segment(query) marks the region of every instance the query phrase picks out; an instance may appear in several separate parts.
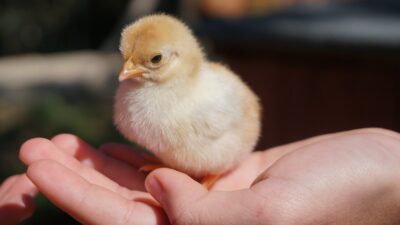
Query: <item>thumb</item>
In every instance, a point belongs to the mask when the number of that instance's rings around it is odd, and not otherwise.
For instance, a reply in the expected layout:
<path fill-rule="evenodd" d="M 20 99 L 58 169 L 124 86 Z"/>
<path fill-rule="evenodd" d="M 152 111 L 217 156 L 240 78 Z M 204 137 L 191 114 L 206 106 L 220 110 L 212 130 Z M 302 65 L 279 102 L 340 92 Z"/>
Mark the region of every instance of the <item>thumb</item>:
<path fill-rule="evenodd" d="M 240 224 L 260 224 L 260 221 L 267 221 L 266 224 L 277 224 L 268 222 L 265 212 L 270 211 L 270 208 L 266 209 L 265 198 L 261 196 L 251 189 L 246 189 L 235 191 L 214 191 L 209 192 L 201 185 L 186 175 L 175 170 L 163 168 L 156 170 L 149 174 L 145 181 L 145 185 L 147 190 L 161 205 L 167 214 L 171 224 L 205 224 L 210 225 L 229 224 L 233 225 Z"/>
<path fill-rule="evenodd" d="M 189 208 L 193 207 L 197 201 L 199 199 L 206 195 L 209 192 L 200 184 L 187 175 L 183 173 L 171 169 L 163 168 L 154 171 L 148 175 L 145 181 L 145 185 L 147 190 L 161 205 L 168 215 L 171 221 L 176 221 L 177 216 L 181 217 L 185 214 L 184 210 L 189 212 Z"/>

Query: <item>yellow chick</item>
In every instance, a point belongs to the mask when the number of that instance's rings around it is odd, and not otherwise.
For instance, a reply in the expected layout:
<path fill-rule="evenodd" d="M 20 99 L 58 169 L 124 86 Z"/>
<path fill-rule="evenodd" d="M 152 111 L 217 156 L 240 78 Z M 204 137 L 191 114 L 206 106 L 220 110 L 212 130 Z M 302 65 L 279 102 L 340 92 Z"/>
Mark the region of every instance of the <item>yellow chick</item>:
<path fill-rule="evenodd" d="M 140 19 L 123 30 L 120 45 L 120 50 L 125 61 L 122 70 L 119 75 L 119 86 L 115 97 L 114 120 L 118 130 L 128 139 L 144 147 L 153 153 L 165 166 L 181 171 L 196 178 L 217 176 L 229 170 L 253 149 L 257 141 L 260 131 L 260 114 L 261 108 L 257 97 L 247 85 L 235 74 L 223 65 L 206 61 L 202 50 L 189 28 L 177 19 L 167 15 L 151 15 Z"/>

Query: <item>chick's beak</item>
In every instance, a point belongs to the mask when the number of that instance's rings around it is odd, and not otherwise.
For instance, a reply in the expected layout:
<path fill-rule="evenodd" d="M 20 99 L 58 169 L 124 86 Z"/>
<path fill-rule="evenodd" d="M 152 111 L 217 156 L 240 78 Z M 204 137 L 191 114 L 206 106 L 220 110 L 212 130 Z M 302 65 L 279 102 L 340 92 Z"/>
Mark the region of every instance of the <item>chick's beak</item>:
<path fill-rule="evenodd" d="M 135 67 L 133 63 L 130 60 L 125 62 L 121 71 L 119 74 L 119 80 L 120 82 L 130 78 L 141 76 L 141 75 L 146 72 L 142 69 Z"/>

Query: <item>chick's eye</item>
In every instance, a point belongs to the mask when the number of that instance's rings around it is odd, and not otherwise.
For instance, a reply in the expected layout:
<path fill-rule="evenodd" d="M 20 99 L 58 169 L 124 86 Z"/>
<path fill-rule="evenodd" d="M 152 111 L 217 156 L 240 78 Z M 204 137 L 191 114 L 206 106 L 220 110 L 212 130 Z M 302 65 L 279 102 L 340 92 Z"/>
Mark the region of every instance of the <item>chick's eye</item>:
<path fill-rule="evenodd" d="M 151 62 L 152 64 L 156 64 L 160 62 L 162 58 L 162 55 L 160 54 L 158 54 L 156 55 L 151 58 Z"/>

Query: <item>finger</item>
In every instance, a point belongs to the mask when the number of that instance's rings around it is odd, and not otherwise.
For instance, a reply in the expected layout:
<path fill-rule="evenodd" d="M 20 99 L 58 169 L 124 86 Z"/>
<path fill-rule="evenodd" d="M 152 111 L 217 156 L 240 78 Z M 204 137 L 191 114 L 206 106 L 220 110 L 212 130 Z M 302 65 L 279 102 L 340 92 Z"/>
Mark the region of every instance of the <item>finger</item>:
<path fill-rule="evenodd" d="M 146 204 L 146 202 L 151 202 L 152 198 L 133 197 L 130 201 L 102 187 L 91 183 L 79 176 L 75 172 L 52 160 L 43 160 L 34 163 L 29 166 L 27 174 L 32 181 L 36 184 L 39 189 L 49 200 L 82 223 L 85 224 L 138 224 L 165 224 L 166 219 L 161 209 L 151 204 Z M 46 176 L 42 175 L 46 172 Z"/>
<path fill-rule="evenodd" d="M 21 175 L 16 175 L 12 177 L 11 177 L 13 182 L 9 184 L 11 185 L 6 189 L 8 189 L 1 197 L 5 196 L 3 195 L 10 196 L 17 196 L 21 194 L 25 194 L 31 196 L 35 196 L 37 193 L 37 189 L 34 185 L 25 174 L 19 174 Z M 3 189 L 3 186 L 1 186 L 1 189 Z"/>
<path fill-rule="evenodd" d="M 0 224 L 8 225 L 9 224 L 17 224 L 23 220 L 31 216 L 34 210 L 34 202 L 33 198 L 36 196 L 37 192 L 36 188 L 31 181 L 27 178 L 25 174 L 14 176 L 7 180 L 4 184 L 8 183 L 11 186 L 1 186 L 0 189 L 7 188 L 7 192 L 2 192 L 0 196 Z M 13 182 L 8 182 L 10 180 Z"/>
<path fill-rule="evenodd" d="M 109 157 L 101 152 L 96 150 L 75 135 L 67 134 L 61 134 L 54 137 L 52 141 L 55 145 L 69 154 L 72 155 L 80 161 L 89 166 L 94 168 L 101 173 L 108 177 L 122 186 L 126 187 L 130 189 L 142 188 L 139 190 L 143 190 L 144 175 L 135 168 L 127 164 L 114 159 L 111 157 Z"/>
<path fill-rule="evenodd" d="M 127 163 L 137 168 L 139 168 L 145 165 L 148 163 L 146 159 L 147 154 L 144 152 L 138 151 L 128 146 L 120 144 L 114 143 L 108 143 L 99 147 L 99 151 L 100 151 L 111 157 Z"/>
<path fill-rule="evenodd" d="M 248 189 L 239 191 L 225 192 L 209 192 L 201 185 L 185 174 L 169 169 L 159 169 L 149 174 L 145 182 L 147 189 L 160 203 L 170 219 L 171 224 L 255 224 L 254 218 L 259 218 L 256 214 L 262 211 L 263 204 L 259 204 L 260 200 L 253 192 Z M 229 210 L 223 207 L 229 205 Z M 240 214 L 240 220 L 237 219 Z"/>
<path fill-rule="evenodd" d="M 164 209 L 174 209 L 179 206 L 174 204 L 177 203 L 186 205 L 186 202 L 195 202 L 199 198 L 207 194 L 207 190 L 197 182 L 192 179 L 187 175 L 170 169 L 158 169 L 153 172 L 149 174 L 145 182 L 146 189 L 160 202 Z M 181 193 L 187 193 L 189 190 L 191 193 L 189 196 L 181 195 Z M 170 182 L 167 181 L 171 178 Z M 168 201 L 171 199 L 172 201 Z"/>
<path fill-rule="evenodd" d="M 28 165 L 41 160 L 48 159 L 54 160 L 72 170 L 80 176 L 97 185 L 107 188 L 112 191 L 116 192 L 123 193 L 129 196 L 129 189 L 123 188 L 115 182 L 111 180 L 107 177 L 95 170 L 82 164 L 76 159 L 62 151 L 58 149 L 56 145 L 50 141 L 46 139 L 40 138 L 36 138 L 28 141 L 23 144 L 20 151 L 20 157 L 22 161 Z M 135 187 L 139 190 L 144 190 L 143 181 L 142 183 L 135 179 L 136 182 L 137 182 Z M 131 179 L 134 179 L 132 176 Z"/>
<path fill-rule="evenodd" d="M 9 177 L 1 184 L 0 189 L 0 199 L 3 195 L 4 197 L 4 193 L 8 192 L 9 188 L 12 187 L 13 184 L 17 181 L 20 176 L 21 175 L 15 175 L 10 177 Z"/>
<path fill-rule="evenodd" d="M 105 159 L 103 155 L 98 153 L 94 148 L 75 135 L 69 134 L 61 134 L 54 136 L 51 140 L 55 145 L 68 154 L 79 160 L 81 162 L 91 167 L 95 168 L 99 168 L 103 167 Z"/>

